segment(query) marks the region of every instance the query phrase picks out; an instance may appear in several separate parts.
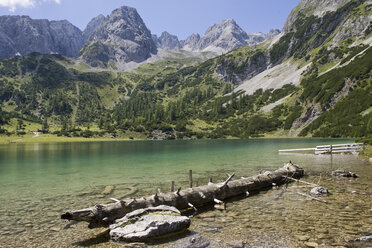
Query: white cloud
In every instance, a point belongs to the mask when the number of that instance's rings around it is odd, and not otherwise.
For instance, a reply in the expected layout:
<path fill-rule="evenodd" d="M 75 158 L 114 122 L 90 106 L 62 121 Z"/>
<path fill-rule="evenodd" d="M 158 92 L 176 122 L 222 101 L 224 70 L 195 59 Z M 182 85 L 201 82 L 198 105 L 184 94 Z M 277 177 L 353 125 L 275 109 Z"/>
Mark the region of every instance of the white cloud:
<path fill-rule="evenodd" d="M 0 7 L 8 7 L 10 11 L 14 12 L 17 8 L 30 8 L 35 7 L 35 5 L 40 3 L 43 2 L 50 2 L 50 1 L 60 4 L 60 0 L 0 0 Z"/>

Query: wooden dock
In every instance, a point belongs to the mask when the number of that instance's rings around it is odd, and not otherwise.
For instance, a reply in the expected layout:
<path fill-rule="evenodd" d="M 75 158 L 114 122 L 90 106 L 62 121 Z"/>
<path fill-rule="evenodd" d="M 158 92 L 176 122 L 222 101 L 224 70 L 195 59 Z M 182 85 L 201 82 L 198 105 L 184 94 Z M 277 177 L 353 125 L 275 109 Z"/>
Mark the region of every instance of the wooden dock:
<path fill-rule="evenodd" d="M 293 152 L 310 151 L 314 151 L 316 155 L 320 154 L 324 154 L 345 153 L 356 153 L 364 150 L 364 144 L 362 143 L 351 143 L 347 144 L 343 144 L 327 145 L 323 145 L 317 146 L 314 148 L 307 148 L 291 149 L 279 150 L 279 153 L 286 152 Z"/>

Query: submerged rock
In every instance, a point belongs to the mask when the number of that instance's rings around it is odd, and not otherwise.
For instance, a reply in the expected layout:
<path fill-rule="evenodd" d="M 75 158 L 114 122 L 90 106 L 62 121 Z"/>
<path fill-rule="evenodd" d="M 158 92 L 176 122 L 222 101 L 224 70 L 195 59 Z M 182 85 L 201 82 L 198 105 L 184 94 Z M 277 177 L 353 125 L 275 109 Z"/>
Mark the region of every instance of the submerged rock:
<path fill-rule="evenodd" d="M 108 186 L 106 186 L 102 192 L 103 195 L 109 195 L 113 192 L 114 188 L 114 186 L 110 185 Z"/>
<path fill-rule="evenodd" d="M 351 242 L 372 242 L 372 235 L 368 235 L 370 236 L 365 236 L 355 239 L 348 241 Z"/>
<path fill-rule="evenodd" d="M 210 247 L 210 241 L 198 234 L 188 237 L 181 239 L 174 243 L 173 243 L 165 248 L 205 248 Z"/>
<path fill-rule="evenodd" d="M 191 225 L 191 220 L 185 216 L 181 216 L 179 211 L 173 207 L 161 205 L 161 206 L 142 209 L 137 210 L 127 214 L 126 216 L 120 219 L 116 220 L 114 224 L 110 225 L 110 236 L 113 241 L 124 241 L 128 242 L 135 241 L 145 241 L 152 238 L 159 237 L 173 233 L 176 233 L 186 229 Z"/>
<path fill-rule="evenodd" d="M 245 244 L 247 244 L 243 241 L 241 240 L 239 241 L 231 241 L 226 243 L 226 247 L 231 248 L 245 248 Z"/>
<path fill-rule="evenodd" d="M 336 177 L 348 177 L 356 178 L 360 177 L 356 174 L 348 171 L 342 170 L 339 169 L 339 170 L 332 171 L 331 176 Z"/>
<path fill-rule="evenodd" d="M 309 236 L 303 235 L 299 235 L 301 236 L 297 236 L 298 240 L 303 241 L 307 241 L 311 238 Z"/>
<path fill-rule="evenodd" d="M 329 192 L 327 188 L 321 187 L 316 187 L 312 189 L 311 189 L 310 193 L 313 195 L 318 195 L 316 196 L 325 195 L 329 194 Z"/>
<path fill-rule="evenodd" d="M 315 248 L 319 246 L 316 242 L 306 242 L 303 244 L 307 247 L 311 247 Z"/>

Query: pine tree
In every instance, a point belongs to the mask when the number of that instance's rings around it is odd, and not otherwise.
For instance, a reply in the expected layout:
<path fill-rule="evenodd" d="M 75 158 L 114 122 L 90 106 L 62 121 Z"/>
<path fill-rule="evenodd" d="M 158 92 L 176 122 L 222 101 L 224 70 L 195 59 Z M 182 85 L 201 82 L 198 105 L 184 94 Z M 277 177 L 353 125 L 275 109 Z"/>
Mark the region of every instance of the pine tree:
<path fill-rule="evenodd" d="M 49 119 L 45 118 L 44 119 L 42 127 L 43 131 L 48 132 L 49 129 L 48 120 Z"/>

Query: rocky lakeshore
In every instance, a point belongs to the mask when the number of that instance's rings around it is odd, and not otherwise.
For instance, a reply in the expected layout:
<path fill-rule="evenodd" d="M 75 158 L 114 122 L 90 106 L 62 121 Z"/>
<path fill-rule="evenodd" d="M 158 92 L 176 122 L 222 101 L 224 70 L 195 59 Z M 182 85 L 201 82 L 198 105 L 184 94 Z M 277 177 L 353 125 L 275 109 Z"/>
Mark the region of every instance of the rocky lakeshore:
<path fill-rule="evenodd" d="M 289 193 L 280 194 L 282 189 L 265 191 L 253 196 L 235 201 L 227 202 L 225 211 L 215 210 L 209 208 L 203 209 L 196 216 L 192 217 L 192 223 L 188 232 L 163 240 L 157 240 L 123 247 L 185 247 L 187 243 L 194 247 L 202 247 L 195 244 L 210 244 L 204 247 L 241 247 L 245 244 L 250 247 L 343 247 L 349 244 L 349 240 L 360 238 L 365 233 L 372 229 L 371 222 L 372 209 L 368 203 L 372 202 L 371 182 L 370 165 L 366 163 L 365 167 L 358 167 L 357 173 L 365 176 L 357 179 L 351 178 L 335 178 L 312 170 L 305 181 L 314 182 L 321 181 L 321 185 L 328 188 L 332 194 L 326 197 L 328 204 L 312 201 L 303 197 Z M 87 230 L 85 223 L 67 222 L 59 220 L 59 215 L 62 210 L 61 204 L 81 205 L 82 199 L 92 203 L 99 201 L 106 196 L 100 194 L 108 186 L 97 188 L 95 193 L 91 192 L 77 196 L 73 199 L 65 196 L 65 200 L 57 199 L 43 199 L 39 202 L 30 203 L 26 201 L 22 201 L 0 212 L 8 221 L 2 223 L 0 238 L 3 247 L 49 247 L 53 244 L 58 247 L 84 246 L 95 247 L 122 247 L 123 245 L 110 242 L 106 229 Z M 130 191 L 127 185 L 118 185 L 111 195 L 122 194 Z M 289 186 L 294 189 L 302 189 L 304 185 L 295 183 Z M 138 194 L 147 193 L 144 186 L 140 186 Z"/>

